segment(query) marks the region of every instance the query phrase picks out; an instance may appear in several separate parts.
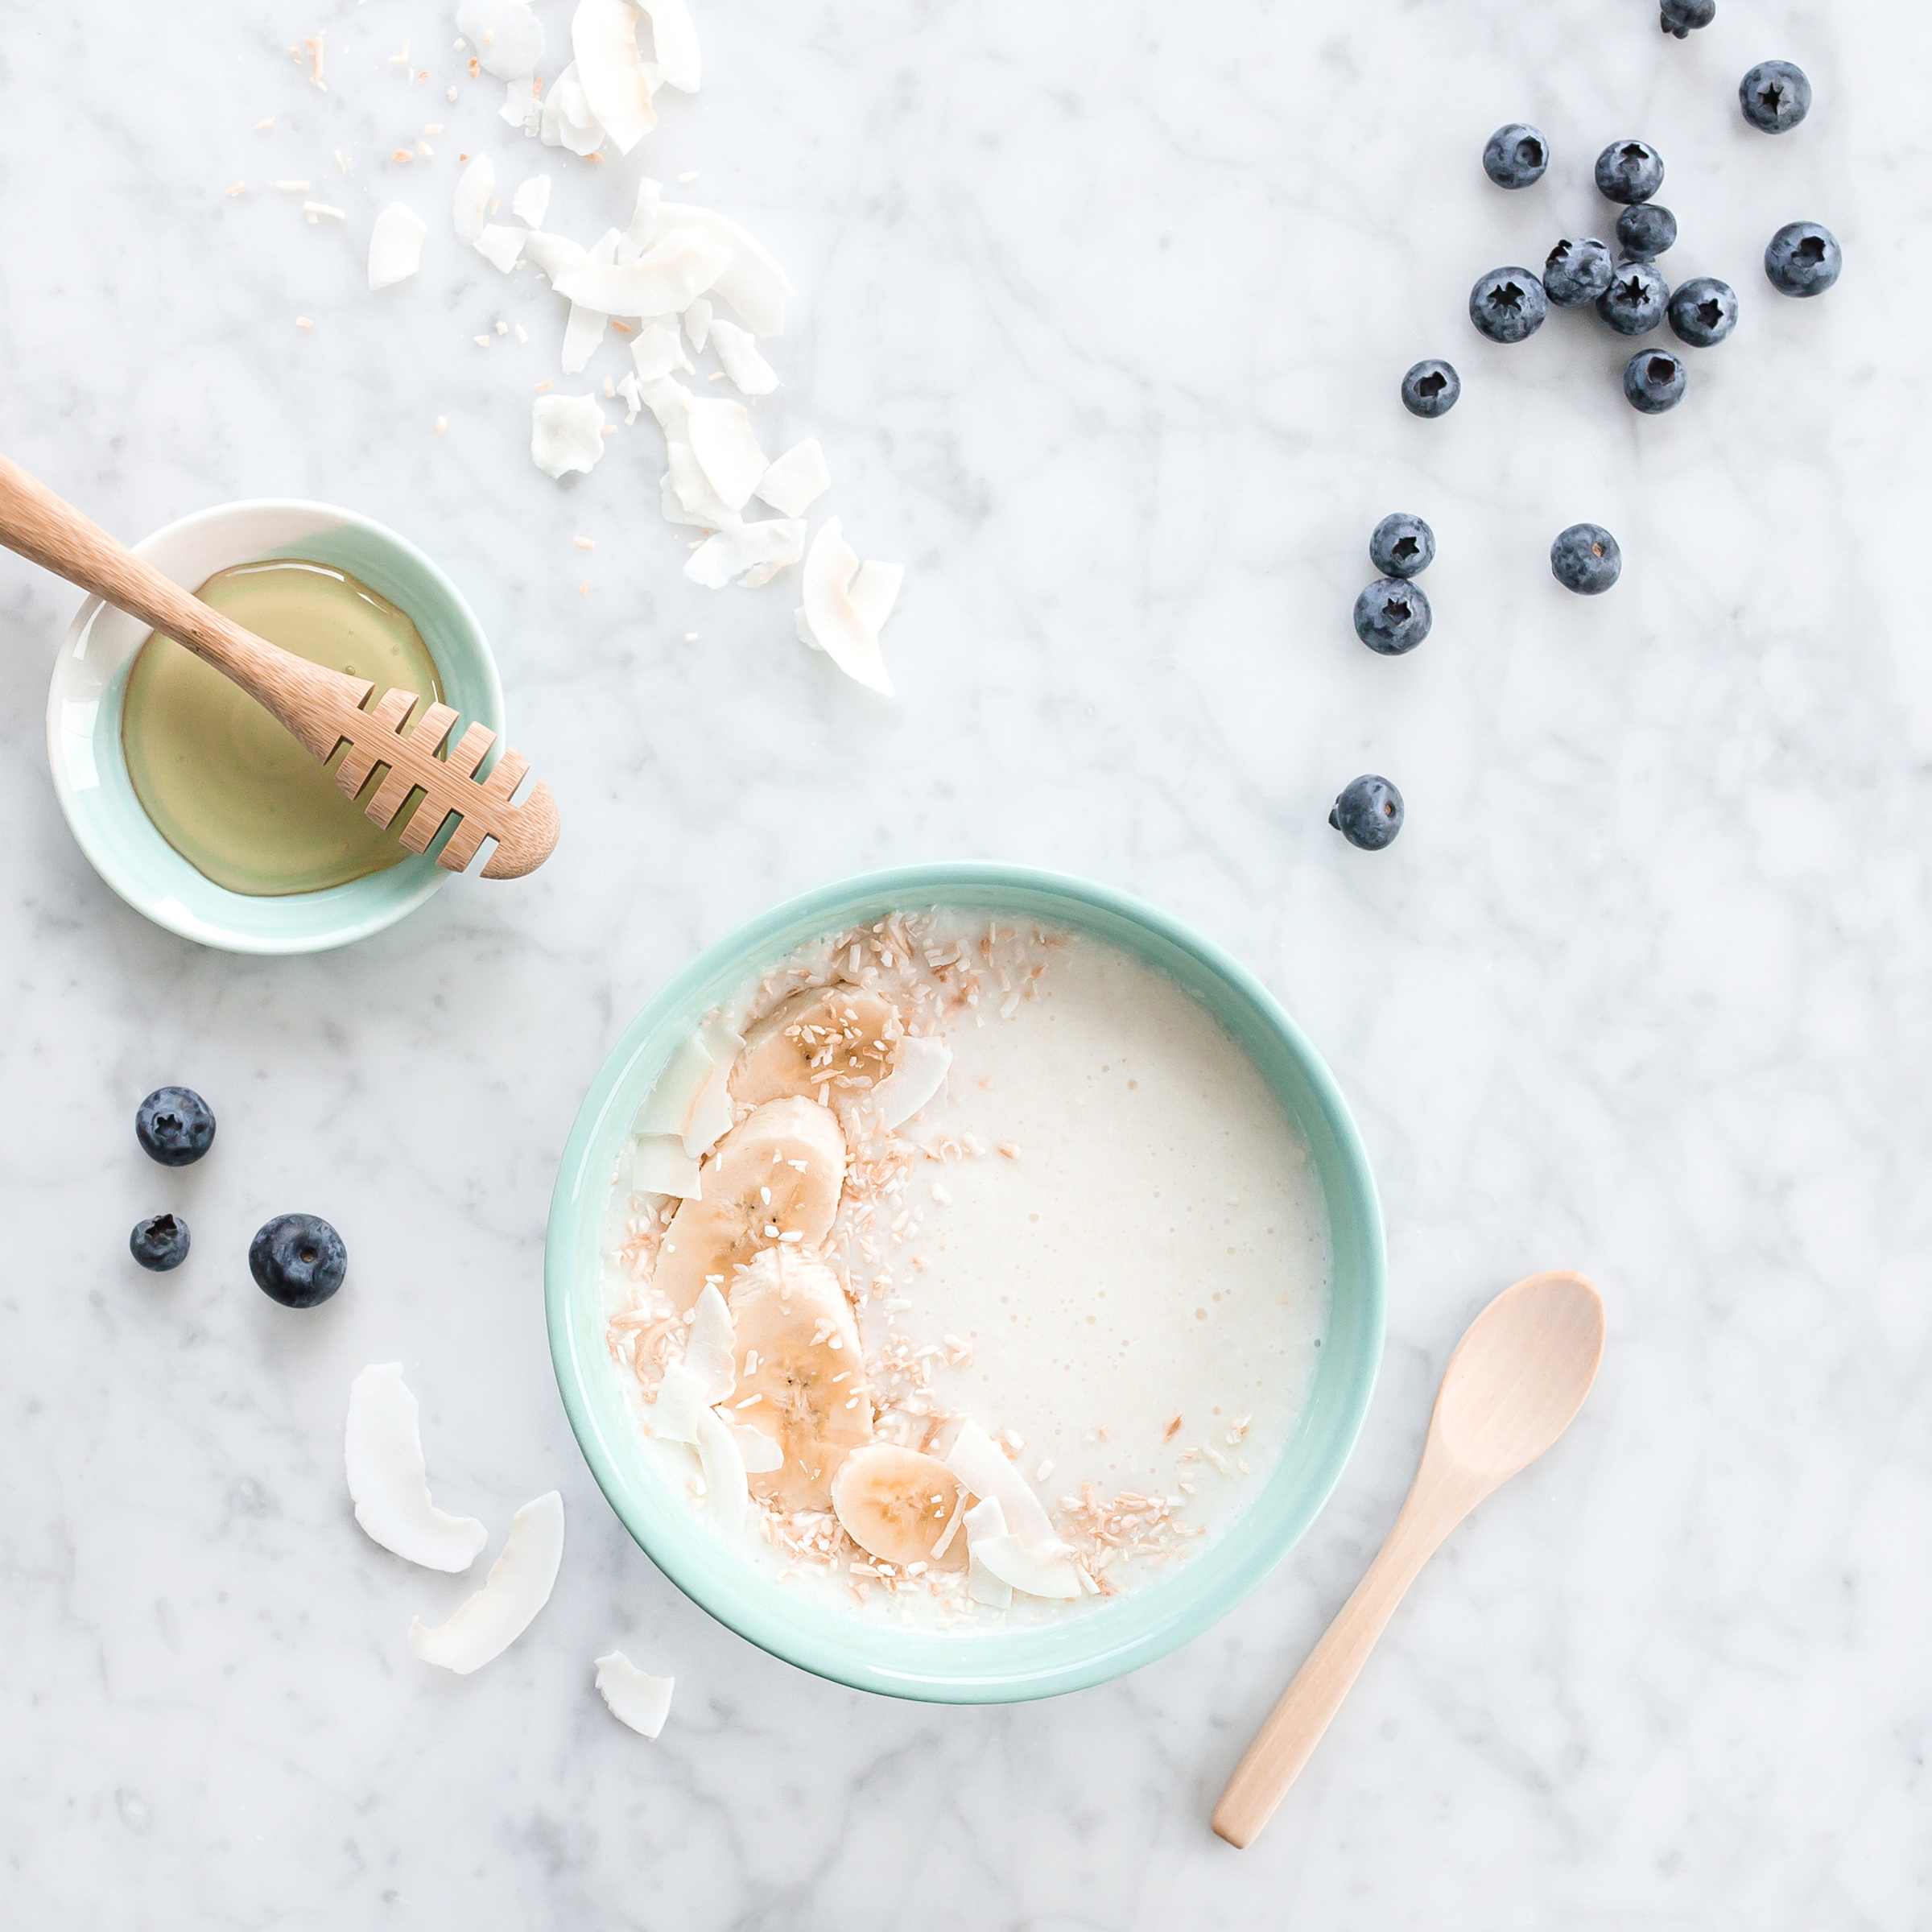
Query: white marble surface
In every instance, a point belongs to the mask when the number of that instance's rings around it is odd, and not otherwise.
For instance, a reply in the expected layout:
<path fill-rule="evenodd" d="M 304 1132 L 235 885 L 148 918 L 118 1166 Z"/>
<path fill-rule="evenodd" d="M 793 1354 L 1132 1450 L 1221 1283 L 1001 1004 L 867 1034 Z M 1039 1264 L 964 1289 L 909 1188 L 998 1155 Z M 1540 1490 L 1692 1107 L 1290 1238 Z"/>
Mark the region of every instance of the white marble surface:
<path fill-rule="evenodd" d="M 565 843 L 530 882 L 452 888 L 403 927 L 333 958 L 263 963 L 208 954 L 147 926 L 97 882 L 57 815 L 41 749 L 44 676 L 76 595 L 5 556 L 4 994 L 0 1901 L 17 1925 L 1009 1928 L 1932 1923 L 1927 1785 L 1929 1036 L 1924 324 L 1931 299 L 1923 8 L 1725 1 L 1708 32 L 1665 42 L 1645 0 L 1154 8 L 701 3 L 708 82 L 628 162 L 597 166 L 518 144 L 481 86 L 447 104 L 452 23 L 426 1 L 8 9 L 0 50 L 5 448 L 125 536 L 237 495 L 308 493 L 362 508 L 420 540 L 463 584 L 497 642 L 515 737 L 562 796 Z M 622 1023 L 695 949 L 782 894 L 873 864 L 962 852 L 1069 866 L 1144 894 L 1199 924 L 1266 977 L 1328 1056 L 1357 1112 L 1385 1192 L 1393 1265 L 1388 1356 L 1358 1454 L 1304 1545 L 1210 1637 L 1130 1680 L 1039 1707 L 952 1711 L 877 1701 L 803 1677 L 715 1628 L 659 1577 L 601 1501 L 564 1425 L 543 1340 L 539 1249 L 554 1163 L 580 1095 Z M 789 639 L 791 597 L 688 586 L 642 425 L 563 489 L 526 460 L 528 398 L 561 333 L 548 294 L 460 255 L 447 225 L 459 147 L 552 173 L 555 227 L 594 234 L 645 167 L 751 224 L 799 285 L 768 446 L 818 433 L 861 548 L 912 567 L 888 645 L 900 701 L 871 700 Z M 1523 1272 L 1584 1267 L 1612 1309 L 1606 1370 L 1571 1436 L 1459 1533 L 1421 1583 L 1269 1835 L 1236 1855 L 1205 1823 L 1220 1781 L 1392 1518 L 1447 1348 L 1482 1300 Z M 1635 132 L 1662 146 L 1685 237 L 1666 266 L 1733 279 L 1744 318 L 1672 417 L 1639 420 L 1616 393 L 1623 351 L 1577 315 L 1508 352 L 1475 340 L 1463 309 L 1474 275 L 1605 219 L 1587 171 L 1603 142 Z M 492 1521 L 555 1484 L 571 1514 L 558 1596 L 514 1652 L 463 1682 L 415 1664 L 403 1632 L 465 1587 L 394 1561 L 357 1531 L 342 1492 L 339 1431 L 351 1374 L 398 1357 L 419 1391 L 440 1501 Z M 1370 525 L 1397 506 L 1435 523 L 1436 634 L 1411 660 L 1372 658 L 1348 628 Z M 298 1204 L 335 1220 L 353 1253 L 350 1286 L 317 1315 L 278 1311 L 246 1278 L 247 1232 Z M 133 1104 L 163 1080 L 197 1085 L 221 1114 L 216 1157 L 173 1181 L 135 1150 Z M 1837 229 L 1848 267 L 1823 301 L 1777 300 L 1756 266 L 1770 230 L 1802 215 Z M 589 1659 L 614 1643 L 679 1683 L 660 1744 L 620 1731 L 593 1696 Z M 1364 767 L 1397 779 L 1411 819 L 1390 854 L 1354 854 L 1323 823 L 1336 786 Z M 1817 84 L 1810 123 L 1775 142 L 1739 123 L 1736 79 L 1764 56 L 1797 58 Z M 374 209 L 399 192 L 431 225 L 418 281 L 371 299 L 361 258 Z M 1552 585 L 1549 538 L 1585 516 L 1622 539 L 1624 582 L 1592 603 Z M 1559 157 L 1541 189 L 1505 196 L 1479 172 L 1483 138 L 1518 115 L 1542 125 Z M 198 1246 L 178 1276 L 139 1276 L 124 1230 L 166 1203 L 190 1216 Z M 1460 409 L 1429 426 L 1397 407 L 1400 371 L 1432 352 L 1463 369 Z M 349 220 L 312 229 L 267 178 L 308 178 Z M 327 27 L 327 95 L 280 49 Z M 432 119 L 450 130 L 407 169 L 382 157 Z M 472 345 L 500 313 L 534 338 Z"/>

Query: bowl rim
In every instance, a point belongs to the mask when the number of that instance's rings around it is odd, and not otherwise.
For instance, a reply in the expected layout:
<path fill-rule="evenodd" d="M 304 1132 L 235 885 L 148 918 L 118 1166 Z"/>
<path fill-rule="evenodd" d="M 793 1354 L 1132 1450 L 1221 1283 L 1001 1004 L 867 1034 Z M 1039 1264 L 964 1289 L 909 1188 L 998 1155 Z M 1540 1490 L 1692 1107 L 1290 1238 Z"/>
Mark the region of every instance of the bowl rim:
<path fill-rule="evenodd" d="M 105 600 L 87 592 L 59 643 L 50 682 L 47 714 L 47 754 L 56 798 L 70 832 L 94 871 L 126 904 L 157 926 L 211 948 L 250 956 L 285 956 L 331 950 L 382 931 L 420 907 L 456 875 L 428 867 L 408 890 L 324 927 L 305 932 L 279 932 L 213 926 L 155 886 L 80 813 L 63 749 L 61 709 L 64 670 L 76 642 L 107 606 Z M 365 514 L 312 498 L 268 497 L 233 500 L 194 510 L 154 530 L 129 547 L 147 561 L 155 550 L 195 532 L 251 516 L 307 518 L 318 521 L 317 534 L 346 528 L 368 534 L 393 549 L 428 580 L 469 640 L 497 738 L 493 755 L 506 742 L 502 679 L 485 630 L 453 581 L 419 547 L 386 525 Z M 340 894 L 345 909 L 359 898 L 359 880 L 314 892 L 258 897 L 231 893 L 208 881 L 209 890 L 242 907 L 260 910 L 282 897 L 312 905 Z"/>
<path fill-rule="evenodd" d="M 783 901 L 712 942 L 649 1000 L 607 1053 L 580 1105 L 560 1158 L 545 1236 L 545 1323 L 566 1418 L 592 1474 L 620 1521 L 662 1574 L 714 1619 L 770 1655 L 828 1681 L 879 1694 L 947 1704 L 1018 1702 L 1087 1688 L 1151 1662 L 1198 1636 L 1233 1609 L 1294 1548 L 1330 1496 L 1356 1444 L 1373 1395 L 1385 1338 L 1386 1251 L 1378 1196 L 1359 1133 L 1331 1073 L 1278 1001 L 1247 968 L 1179 919 L 1135 897 L 1077 875 L 994 861 L 961 860 L 888 868 L 846 877 Z M 589 1376 L 609 1370 L 601 1345 L 580 1357 L 571 1332 L 584 1215 L 600 1232 L 611 1177 L 588 1170 L 595 1146 L 609 1132 L 612 1104 L 649 1042 L 668 1026 L 696 1024 L 691 1003 L 729 974 L 739 979 L 766 947 L 778 957 L 777 936 L 816 923 L 828 931 L 881 901 L 944 905 L 947 890 L 1038 892 L 1144 929 L 1220 978 L 1283 1044 L 1313 1092 L 1336 1147 L 1360 1242 L 1359 1265 L 1363 1337 L 1352 1362 L 1335 1368 L 1343 1419 L 1304 1476 L 1300 1506 L 1269 1547 L 1252 1553 L 1216 1601 L 1144 1633 L 1051 1667 L 1005 1674 L 982 1667 L 959 1678 L 892 1668 L 865 1654 L 868 1624 L 840 1618 L 840 1638 L 828 1641 L 719 1580 L 692 1575 L 679 1561 L 683 1527 L 645 1508 L 609 1447 L 590 1407 Z M 627 1133 L 635 1104 L 626 1108 L 621 1129 Z"/>

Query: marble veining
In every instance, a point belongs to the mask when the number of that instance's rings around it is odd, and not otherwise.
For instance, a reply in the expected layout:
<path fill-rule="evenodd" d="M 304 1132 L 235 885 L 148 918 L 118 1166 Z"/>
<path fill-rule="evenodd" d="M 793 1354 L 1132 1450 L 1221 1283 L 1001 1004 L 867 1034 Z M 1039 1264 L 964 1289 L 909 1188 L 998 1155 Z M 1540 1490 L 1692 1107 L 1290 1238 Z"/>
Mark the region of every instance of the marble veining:
<path fill-rule="evenodd" d="M 1926 10 L 1736 0 L 1685 43 L 1658 35 L 1650 0 L 1149 7 L 698 0 L 707 78 L 627 162 L 594 164 L 514 142 L 481 85 L 447 102 L 452 18 L 427 0 L 192 0 L 163 14 L 111 0 L 85 10 L 12 7 L 0 46 L 5 450 L 126 538 L 216 500 L 289 493 L 356 506 L 415 539 L 463 585 L 496 643 L 514 740 L 559 790 L 564 844 L 529 881 L 452 887 L 402 926 L 332 958 L 269 962 L 213 955 L 150 927 L 102 888 L 67 836 L 45 774 L 43 682 L 76 594 L 3 555 L 4 1001 L 0 1897 L 9 1923 L 985 1929 L 1932 1924 L 1925 1514 L 1932 1480 L 1927 844 L 1932 709 L 1918 553 L 1927 520 Z M 553 1167 L 582 1089 L 627 1018 L 698 947 L 779 896 L 861 867 L 953 853 L 1063 865 L 1141 893 L 1197 923 L 1263 975 L 1332 1063 L 1383 1187 L 1393 1264 L 1388 1356 L 1358 1454 L 1303 1545 L 1212 1635 L 1125 1682 L 1033 1708 L 933 1711 L 834 1690 L 750 1650 L 677 1596 L 621 1530 L 576 1454 L 543 1347 L 540 1242 Z M 900 699 L 874 700 L 791 641 L 791 597 L 689 585 L 643 423 L 561 488 L 528 461 L 530 386 L 555 369 L 562 318 L 530 272 L 502 279 L 448 233 L 459 151 L 553 178 L 552 227 L 592 236 L 646 169 L 750 225 L 799 284 L 766 446 L 819 436 L 852 541 L 910 569 L 886 645 Z M 1205 1823 L 1225 1773 L 1393 1517 L 1448 1348 L 1496 1288 L 1549 1264 L 1590 1271 L 1612 1311 L 1604 1376 L 1571 1435 L 1459 1531 L 1424 1578 L 1268 1836 L 1237 1856 Z M 1670 417 L 1638 419 L 1616 386 L 1625 349 L 1573 313 L 1513 350 L 1480 342 L 1463 316 L 1473 278 L 1609 221 L 1587 184 L 1596 150 L 1632 133 L 1660 146 L 1682 234 L 1665 271 L 1732 280 L 1744 317 Z M 555 1484 L 570 1513 L 559 1593 L 524 1641 L 469 1681 L 417 1665 L 403 1634 L 471 1587 L 401 1564 L 356 1530 L 341 1482 L 341 1423 L 354 1372 L 395 1358 L 418 1393 L 437 1501 L 491 1524 Z M 1435 634 L 1411 660 L 1372 658 L 1348 628 L 1373 522 L 1402 507 L 1434 523 Z M 349 1286 L 315 1315 L 275 1309 L 246 1281 L 248 1233 L 293 1207 L 327 1214 L 350 1245 Z M 200 1088 L 222 1121 L 213 1158 L 171 1178 L 135 1150 L 134 1103 L 167 1079 Z M 1771 230 L 1805 216 L 1836 229 L 1847 267 L 1823 300 L 1778 301 L 1756 266 Z M 659 1744 L 622 1732 L 592 1690 L 592 1657 L 614 1645 L 679 1684 Z M 1397 780 L 1410 819 L 1389 854 L 1354 854 L 1323 823 L 1333 791 L 1364 768 Z M 1810 121 L 1773 141 L 1740 123 L 1736 77 L 1773 56 L 1810 72 Z M 1587 517 L 1622 540 L 1623 584 L 1587 603 L 1551 583 L 1550 535 Z M 423 273 L 376 298 L 362 279 L 369 223 L 397 195 L 430 223 Z M 1508 118 L 1540 124 L 1556 156 L 1539 188 L 1506 196 L 1480 174 L 1483 139 Z M 124 1231 L 165 1204 L 188 1216 L 196 1249 L 178 1275 L 140 1277 Z M 1430 353 L 1462 369 L 1462 404 L 1435 425 L 1403 415 L 1398 375 Z M 312 227 L 270 178 L 306 178 L 349 219 Z M 328 30 L 328 93 L 284 50 Z M 433 157 L 384 159 L 436 120 Z"/>

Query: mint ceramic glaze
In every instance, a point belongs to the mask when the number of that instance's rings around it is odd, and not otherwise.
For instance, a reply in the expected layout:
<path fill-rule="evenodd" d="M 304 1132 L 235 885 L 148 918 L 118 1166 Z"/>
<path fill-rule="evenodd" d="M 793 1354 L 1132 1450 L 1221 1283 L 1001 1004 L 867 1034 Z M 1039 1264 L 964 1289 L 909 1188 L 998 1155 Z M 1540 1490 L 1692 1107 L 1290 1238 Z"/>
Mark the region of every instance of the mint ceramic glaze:
<path fill-rule="evenodd" d="M 324 951 L 382 930 L 421 904 L 452 876 L 434 864 L 442 841 L 389 869 L 325 890 L 268 898 L 233 893 L 213 882 L 167 843 L 142 808 L 130 780 L 122 751 L 121 708 L 128 671 L 149 630 L 144 624 L 89 597 L 60 647 L 47 713 L 50 762 L 61 807 L 81 848 L 103 879 L 129 904 L 159 924 L 205 945 L 244 953 L 277 954 Z M 134 547 L 138 555 L 191 589 L 222 568 L 262 559 L 296 558 L 337 566 L 407 613 L 437 665 L 447 701 L 460 712 L 452 741 L 473 720 L 503 736 L 502 692 L 487 642 L 471 610 L 450 580 L 411 544 L 372 521 L 328 506 L 288 500 L 257 500 L 211 508 L 169 526 Z"/>
<path fill-rule="evenodd" d="M 829 886 L 781 906 L 707 951 L 644 1009 L 606 1061 L 584 1102 L 567 1146 L 553 1198 L 545 1256 L 547 1319 L 553 1359 L 569 1420 L 595 1477 L 633 1535 L 671 1580 L 719 1620 L 770 1653 L 825 1678 L 869 1690 L 943 1703 L 997 1703 L 1040 1697 L 1090 1686 L 1139 1667 L 1199 1634 L 1234 1607 L 1296 1543 L 1328 1496 L 1352 1447 L 1371 1393 L 1384 1338 L 1385 1262 L 1377 1196 L 1353 1122 L 1327 1069 L 1266 990 L 1240 965 L 1178 922 L 1122 894 L 1076 878 L 996 865 L 960 861 L 874 873 Z M 1332 1237 L 1332 1298 L 1323 1357 L 1307 1405 L 1278 1463 L 1243 1515 L 1167 1575 L 1149 1578 L 1133 1591 L 1044 1625 L 910 1630 L 837 1613 L 761 1575 L 701 1517 L 642 1439 L 605 1348 L 601 1244 L 609 1195 L 638 1109 L 672 1050 L 712 1009 L 799 944 L 847 926 L 935 905 L 984 910 L 1088 932 L 1157 966 L 1202 1001 L 1261 1069 L 1278 1100 L 1306 1137 L 1321 1183 Z"/>

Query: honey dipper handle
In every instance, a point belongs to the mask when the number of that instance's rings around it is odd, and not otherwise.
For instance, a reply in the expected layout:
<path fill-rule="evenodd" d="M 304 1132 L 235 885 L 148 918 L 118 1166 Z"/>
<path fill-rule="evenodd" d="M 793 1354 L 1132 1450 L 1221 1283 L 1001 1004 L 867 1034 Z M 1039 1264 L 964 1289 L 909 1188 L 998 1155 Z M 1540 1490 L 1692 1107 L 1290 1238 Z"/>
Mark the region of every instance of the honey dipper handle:
<path fill-rule="evenodd" d="M 126 613 L 174 638 L 244 689 L 282 723 L 318 758 L 327 760 L 343 735 L 333 719 L 345 700 L 353 708 L 365 702 L 371 686 L 296 658 L 240 627 L 159 572 L 11 461 L 0 455 L 0 543 Z"/>

